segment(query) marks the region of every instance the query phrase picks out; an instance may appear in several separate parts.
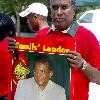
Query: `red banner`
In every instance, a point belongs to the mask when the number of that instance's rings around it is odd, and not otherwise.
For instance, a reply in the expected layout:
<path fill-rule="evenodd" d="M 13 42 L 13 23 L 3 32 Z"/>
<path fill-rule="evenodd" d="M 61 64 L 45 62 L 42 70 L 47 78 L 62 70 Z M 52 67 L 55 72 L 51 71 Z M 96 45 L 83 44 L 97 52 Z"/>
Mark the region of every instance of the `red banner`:
<path fill-rule="evenodd" d="M 53 54 L 65 54 L 69 52 L 67 51 L 74 50 L 75 49 L 75 45 L 74 41 L 73 41 L 69 39 L 68 40 L 66 46 L 64 47 L 60 45 L 53 45 L 55 46 L 51 45 L 48 45 L 48 42 L 45 41 L 45 44 L 40 43 L 36 42 L 35 41 L 33 38 L 20 38 L 16 37 L 15 39 L 16 39 L 17 46 L 17 50 L 22 51 L 38 52 Z"/>

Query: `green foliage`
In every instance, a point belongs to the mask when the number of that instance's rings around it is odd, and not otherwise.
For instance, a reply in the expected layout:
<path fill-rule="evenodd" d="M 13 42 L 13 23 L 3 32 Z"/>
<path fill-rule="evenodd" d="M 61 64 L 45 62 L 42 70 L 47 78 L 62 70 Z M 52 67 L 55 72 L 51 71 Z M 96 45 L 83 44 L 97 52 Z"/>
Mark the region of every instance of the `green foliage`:
<path fill-rule="evenodd" d="M 46 4 L 47 4 L 48 0 L 32 0 L 31 3 L 36 2 L 40 2 Z"/>
<path fill-rule="evenodd" d="M 34 2 L 41 2 L 47 4 L 47 0 L 0 0 L 0 12 L 5 12 L 9 14 L 15 14 L 16 10 L 18 12 L 20 12 L 22 8 L 22 6 L 26 6 L 25 7 L 30 4 Z"/>
<path fill-rule="evenodd" d="M 96 9 L 100 9 L 100 6 L 96 6 Z"/>
<path fill-rule="evenodd" d="M 12 3 L 11 0 L 6 0 L 6 3 L 5 0 L 0 0 L 0 12 L 12 13 L 13 11 L 12 7 L 13 9 L 12 5 L 11 7 Z"/>

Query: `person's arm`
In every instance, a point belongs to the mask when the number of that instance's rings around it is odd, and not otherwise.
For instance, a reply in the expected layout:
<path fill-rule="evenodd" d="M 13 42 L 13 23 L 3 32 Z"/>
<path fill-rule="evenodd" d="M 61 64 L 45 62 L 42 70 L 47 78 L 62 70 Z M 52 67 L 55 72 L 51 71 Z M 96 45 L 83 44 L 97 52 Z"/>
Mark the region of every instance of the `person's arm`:
<path fill-rule="evenodd" d="M 100 70 L 97 69 L 92 66 L 88 63 L 82 58 L 81 54 L 74 51 L 69 51 L 67 55 L 67 58 L 69 62 L 71 67 L 78 68 L 85 73 L 85 74 L 89 79 L 91 82 L 96 82 L 94 83 L 100 84 Z"/>
<path fill-rule="evenodd" d="M 99 85 L 100 85 L 100 70 L 98 70 L 98 69 L 93 67 L 88 63 L 86 61 L 86 67 L 82 70 L 87 76 L 90 80 L 90 81 Z"/>

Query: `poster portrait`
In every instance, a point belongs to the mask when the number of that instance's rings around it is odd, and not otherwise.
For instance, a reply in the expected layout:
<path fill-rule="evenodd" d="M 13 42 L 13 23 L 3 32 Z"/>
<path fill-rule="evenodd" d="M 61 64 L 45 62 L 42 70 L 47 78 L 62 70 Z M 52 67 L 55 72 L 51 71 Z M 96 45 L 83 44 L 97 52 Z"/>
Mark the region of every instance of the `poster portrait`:
<path fill-rule="evenodd" d="M 19 81 L 22 80 L 28 79 L 34 77 L 34 65 L 35 59 L 36 59 L 42 55 L 47 55 L 48 59 L 52 62 L 50 66 L 52 66 L 53 75 L 50 79 L 50 80 L 58 85 L 60 85 L 65 91 L 66 100 L 70 100 L 70 93 L 71 77 L 70 66 L 67 60 L 66 55 L 68 51 L 76 49 L 75 48 L 75 43 L 71 41 L 68 40 L 68 44 L 66 44 L 66 47 L 63 47 L 63 45 L 51 46 L 53 45 L 42 44 L 39 42 L 35 42 L 33 38 L 18 38 L 18 37 L 14 39 L 16 39 L 17 47 L 17 54 L 16 52 L 13 58 L 13 69 L 12 86 L 12 92 L 13 100 L 15 95 L 16 95 L 16 91 L 17 87 Z M 17 100 L 16 98 L 15 100 Z M 54 94 L 55 96 L 55 93 Z"/>

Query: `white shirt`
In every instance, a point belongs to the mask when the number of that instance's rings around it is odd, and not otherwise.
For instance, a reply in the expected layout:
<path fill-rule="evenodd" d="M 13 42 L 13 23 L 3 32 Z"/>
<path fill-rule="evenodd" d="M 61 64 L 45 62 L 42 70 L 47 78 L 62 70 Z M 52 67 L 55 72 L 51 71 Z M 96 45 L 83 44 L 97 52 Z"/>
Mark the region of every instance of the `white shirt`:
<path fill-rule="evenodd" d="M 100 100 L 100 85 L 98 85 L 95 83 L 90 82 L 89 87 L 89 99 L 87 100 Z"/>
<path fill-rule="evenodd" d="M 66 97 L 64 88 L 59 85 L 58 85 L 55 83 L 49 80 L 48 84 L 47 85 L 43 91 L 41 90 L 35 81 L 34 78 L 28 78 L 30 79 L 21 80 L 19 81 L 17 87 L 16 92 L 14 98 L 14 100 L 67 100 Z"/>

